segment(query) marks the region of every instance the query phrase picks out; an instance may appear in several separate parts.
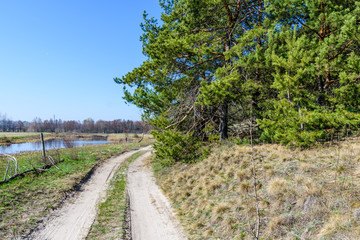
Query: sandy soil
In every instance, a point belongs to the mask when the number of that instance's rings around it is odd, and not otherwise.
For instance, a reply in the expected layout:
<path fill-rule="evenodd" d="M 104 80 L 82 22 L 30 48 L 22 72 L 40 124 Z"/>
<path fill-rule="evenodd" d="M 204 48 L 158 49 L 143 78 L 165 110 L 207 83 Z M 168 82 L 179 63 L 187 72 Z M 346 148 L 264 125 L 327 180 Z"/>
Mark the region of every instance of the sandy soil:
<path fill-rule="evenodd" d="M 144 161 L 148 157 L 150 153 L 146 153 L 130 165 L 128 175 L 128 191 L 130 199 L 131 223 L 132 240 L 175 240 L 186 239 L 186 238 L 178 222 L 177 222 L 168 200 L 163 194 L 158 186 L 155 184 L 152 173 Z"/>
<path fill-rule="evenodd" d="M 137 151 L 132 151 L 116 157 L 111 158 L 98 167 L 87 183 L 82 186 L 82 188 L 78 194 L 71 198 L 59 209 L 54 212 L 48 221 L 45 221 L 43 225 L 29 237 L 30 239 L 47 240 L 77 240 L 84 239 L 87 235 L 90 228 L 96 216 L 96 207 L 98 202 L 105 196 L 106 190 L 116 168 L 128 157 Z M 148 150 L 149 146 L 141 149 L 139 150 Z"/>

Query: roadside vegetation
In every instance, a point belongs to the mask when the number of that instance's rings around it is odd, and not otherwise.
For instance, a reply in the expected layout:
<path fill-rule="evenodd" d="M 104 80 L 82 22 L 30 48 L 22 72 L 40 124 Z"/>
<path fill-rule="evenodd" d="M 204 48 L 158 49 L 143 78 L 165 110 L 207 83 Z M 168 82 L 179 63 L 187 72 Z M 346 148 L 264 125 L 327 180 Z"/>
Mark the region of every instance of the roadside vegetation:
<path fill-rule="evenodd" d="M 103 240 L 118 239 L 130 239 L 131 234 L 129 231 L 127 224 L 131 224 L 126 222 L 129 219 L 126 219 L 128 210 L 127 199 L 126 185 L 127 181 L 126 177 L 127 171 L 129 164 L 146 152 L 144 150 L 139 152 L 135 153 L 124 161 L 120 167 L 115 173 L 113 178 L 111 181 L 110 186 L 105 197 L 105 201 L 99 204 L 98 213 L 94 222 L 91 228 L 87 239 Z"/>
<path fill-rule="evenodd" d="M 260 217 L 260 239 L 357 239 L 360 234 L 360 177 L 360 138 L 356 137 L 325 146 L 318 146 L 311 149 L 292 149 L 276 144 L 261 144 L 254 146 L 254 155 L 257 179 L 256 184 Z M 154 160 L 153 165 L 159 185 L 172 201 L 184 227 L 187 231 L 189 239 L 254 239 L 257 216 L 253 187 L 253 175 L 251 159 L 251 147 L 247 145 L 238 146 L 229 143 L 211 148 L 216 149 L 208 158 L 193 164 L 178 163 L 170 167 L 161 166 L 159 161 Z"/>
<path fill-rule="evenodd" d="M 47 151 L 47 155 L 59 157 L 60 161 L 57 165 L 58 169 L 54 167 L 43 171 L 36 171 L 14 179 L 6 183 L 0 184 L 0 239 L 13 239 L 28 235 L 31 231 L 50 211 L 59 207 L 67 197 L 77 189 L 91 174 L 98 164 L 109 157 L 120 154 L 126 151 L 137 149 L 150 143 L 148 140 L 140 143 L 120 144 L 112 144 L 93 146 L 87 146 L 75 148 Z M 42 161 L 41 153 L 28 153 L 24 154 L 15 155 L 19 162 L 19 166 L 32 162 L 29 166 Z M 2 166 L 6 165 L 2 162 Z"/>

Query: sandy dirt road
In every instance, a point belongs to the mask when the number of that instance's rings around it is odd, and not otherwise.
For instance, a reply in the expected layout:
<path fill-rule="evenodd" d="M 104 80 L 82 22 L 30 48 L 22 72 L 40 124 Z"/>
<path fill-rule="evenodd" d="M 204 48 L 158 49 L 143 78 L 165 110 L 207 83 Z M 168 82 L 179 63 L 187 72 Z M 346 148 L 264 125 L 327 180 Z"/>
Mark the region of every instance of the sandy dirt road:
<path fill-rule="evenodd" d="M 78 193 L 73 197 L 67 200 L 63 207 L 55 211 L 51 218 L 44 222 L 43 226 L 40 226 L 39 229 L 29 236 L 29 239 L 44 240 L 78 240 L 85 239 L 92 224 L 96 216 L 96 208 L 97 204 L 105 195 L 109 182 L 115 171 L 125 159 L 140 150 L 149 150 L 150 146 L 139 150 L 125 153 L 119 156 L 108 159 L 97 168 L 88 182 L 83 185 L 79 193 Z"/>
<path fill-rule="evenodd" d="M 148 152 L 137 159 L 130 165 L 128 175 L 128 191 L 130 199 L 131 225 L 132 240 L 179 240 L 186 239 L 182 229 L 177 221 L 167 198 L 163 194 L 158 186 L 156 185 L 151 171 L 144 161 L 151 154 Z"/>

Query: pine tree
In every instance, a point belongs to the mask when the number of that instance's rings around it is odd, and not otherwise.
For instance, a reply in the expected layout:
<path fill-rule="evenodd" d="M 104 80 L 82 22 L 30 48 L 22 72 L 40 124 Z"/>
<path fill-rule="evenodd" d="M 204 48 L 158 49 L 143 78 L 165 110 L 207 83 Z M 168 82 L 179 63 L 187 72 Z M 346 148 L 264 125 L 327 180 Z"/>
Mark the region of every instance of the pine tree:
<path fill-rule="evenodd" d="M 360 3 L 355 0 L 334 1 L 316 0 L 312 1 L 290 0 L 279 1 L 275 0 L 160 0 L 163 11 L 160 22 L 144 13 L 143 34 L 141 38 L 143 45 L 143 52 L 147 59 L 142 65 L 123 77 L 114 79 L 118 83 L 124 85 L 125 99 L 143 109 L 144 113 L 143 117 L 154 126 L 154 134 L 159 141 L 157 148 L 163 148 L 163 157 L 173 155 L 181 159 L 181 154 L 165 150 L 169 142 L 180 141 L 179 149 L 188 149 L 192 146 L 201 146 L 195 142 L 216 139 L 226 140 L 230 128 L 232 136 L 240 136 L 239 132 L 249 120 L 250 109 L 260 128 L 256 131 L 264 140 L 305 146 L 322 139 L 327 139 L 330 133 L 344 129 L 355 129 L 359 126 L 360 102 L 359 98 L 360 88 Z"/>
<path fill-rule="evenodd" d="M 216 82 L 215 73 L 218 68 L 230 65 L 232 61 L 225 58 L 225 54 L 235 45 L 238 38 L 248 30 L 252 28 L 251 24 L 256 16 L 255 12 L 260 10 L 262 6 L 262 1 L 234 1 L 218 0 L 214 1 L 206 0 L 161 1 L 164 12 L 162 16 L 162 25 L 160 26 L 155 19 L 149 18 L 144 14 L 144 22 L 142 26 L 144 33 L 141 39 L 143 43 L 143 52 L 149 58 L 140 67 L 135 69 L 122 78 L 116 78 L 115 82 L 136 88 L 133 93 L 125 89 L 125 96 L 126 100 L 144 109 L 144 117 L 154 125 L 160 140 L 161 133 L 168 131 L 180 131 L 180 133 L 189 134 L 201 139 L 207 139 L 205 128 L 215 127 L 210 133 L 217 129 L 220 139 L 226 139 L 228 135 L 228 99 L 223 99 L 211 105 L 202 104 L 199 100 L 199 95 L 204 85 Z"/>
<path fill-rule="evenodd" d="M 359 16 L 360 4 L 356 1 L 284 1 L 268 1 L 267 4 L 270 17 L 276 22 L 275 33 L 270 46 L 273 52 L 270 58 L 273 67 L 277 69 L 274 79 L 273 87 L 278 90 L 278 98 L 272 101 L 274 107 L 268 111 L 266 119 L 260 120 L 264 138 L 273 141 L 291 142 L 302 145 L 307 145 L 316 141 L 321 138 L 326 138 L 328 134 L 346 128 L 358 128 L 359 109 L 358 99 L 360 69 L 353 64 L 359 61 L 359 42 L 360 30 L 359 26 L 360 20 Z M 294 30 L 294 41 L 292 45 L 289 37 L 285 38 L 283 36 Z M 293 61 L 292 56 L 297 57 L 297 62 Z M 295 41 L 295 32 L 299 39 Z M 296 64 L 296 70 L 291 64 Z M 290 54 L 289 49 L 295 50 Z M 295 44 L 299 47 L 290 47 Z M 284 99 L 288 100 L 287 104 Z"/>

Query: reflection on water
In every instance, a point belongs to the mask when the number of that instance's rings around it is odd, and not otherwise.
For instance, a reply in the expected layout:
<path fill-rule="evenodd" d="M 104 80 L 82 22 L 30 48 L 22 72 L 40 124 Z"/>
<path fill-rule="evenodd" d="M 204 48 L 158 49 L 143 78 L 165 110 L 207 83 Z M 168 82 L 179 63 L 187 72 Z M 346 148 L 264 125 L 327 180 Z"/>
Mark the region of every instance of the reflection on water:
<path fill-rule="evenodd" d="M 41 151 L 42 147 L 41 142 L 26 142 L 28 143 L 23 143 L 13 144 L 6 146 L 0 146 L 0 154 L 14 154 L 23 152 L 34 151 Z M 53 149 L 66 148 L 66 143 L 62 140 L 47 140 L 49 141 L 45 141 L 45 149 L 48 150 Z M 79 140 L 74 140 L 76 141 L 71 141 L 71 142 L 74 147 L 88 145 L 93 145 L 104 144 L 109 143 L 109 141 L 103 140 L 93 140 L 89 141 Z"/>

